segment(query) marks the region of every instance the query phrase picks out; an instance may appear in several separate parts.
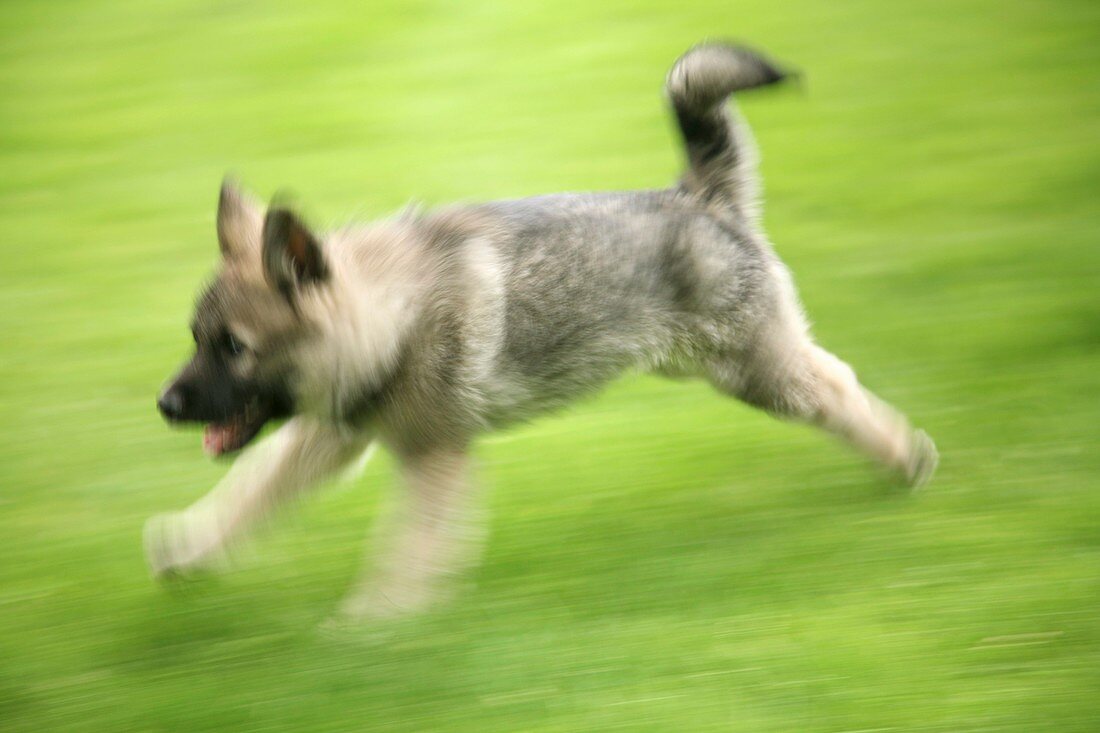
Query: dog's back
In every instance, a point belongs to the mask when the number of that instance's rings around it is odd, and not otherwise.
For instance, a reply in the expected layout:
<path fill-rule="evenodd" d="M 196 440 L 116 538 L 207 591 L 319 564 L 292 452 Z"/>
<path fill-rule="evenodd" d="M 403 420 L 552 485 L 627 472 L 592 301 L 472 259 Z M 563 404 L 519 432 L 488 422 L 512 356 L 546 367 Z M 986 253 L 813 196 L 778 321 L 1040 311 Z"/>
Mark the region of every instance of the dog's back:
<path fill-rule="evenodd" d="M 721 217 L 682 190 L 553 195 L 491 203 L 480 208 L 501 224 L 497 248 L 504 279 L 504 334 L 495 381 L 519 386 L 503 404 L 494 405 L 492 421 L 509 420 L 559 404 L 597 388 L 629 368 L 674 370 L 720 334 L 727 338 L 764 285 L 762 279 L 771 257 L 766 245 L 734 217 Z"/>

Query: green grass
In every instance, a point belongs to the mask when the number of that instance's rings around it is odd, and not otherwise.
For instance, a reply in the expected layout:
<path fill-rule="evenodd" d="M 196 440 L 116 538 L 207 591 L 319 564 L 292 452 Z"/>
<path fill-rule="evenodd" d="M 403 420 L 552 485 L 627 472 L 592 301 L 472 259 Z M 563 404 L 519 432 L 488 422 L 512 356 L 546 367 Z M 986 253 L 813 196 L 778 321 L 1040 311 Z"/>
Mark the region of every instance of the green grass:
<path fill-rule="evenodd" d="M 1100 397 L 1100 4 L 983 0 L 606 4 L 598 2 L 345 4 L 315 0 L 290 11 L 259 2 L 8 2 L 0 10 L 0 539 L 0 728 L 6 731 L 951 731 L 1094 731 L 1100 718 Z M 483 441 L 478 451 L 495 518 L 487 558 L 466 592 L 448 611 L 333 638 L 314 631 L 356 572 L 367 527 L 392 479 L 384 456 L 354 488 L 323 492 L 260 539 L 240 570 L 172 595 L 147 580 L 139 534 L 146 516 L 192 502 L 226 469 L 201 458 L 197 434 L 166 430 L 152 408 L 157 388 L 188 350 L 187 320 L 193 294 L 214 263 L 213 209 L 222 172 L 233 169 L 265 196 L 288 187 L 318 222 L 386 214 L 415 197 L 432 204 L 565 190 L 660 186 L 676 177 L 680 158 L 659 93 L 665 69 L 684 47 L 706 35 L 744 37 L 806 71 L 805 91 L 762 93 L 742 100 L 765 154 L 768 230 L 796 275 L 820 339 L 939 441 L 941 472 L 924 494 L 901 497 L 856 457 L 816 432 L 775 422 L 697 386 L 634 377 L 569 412 Z"/>

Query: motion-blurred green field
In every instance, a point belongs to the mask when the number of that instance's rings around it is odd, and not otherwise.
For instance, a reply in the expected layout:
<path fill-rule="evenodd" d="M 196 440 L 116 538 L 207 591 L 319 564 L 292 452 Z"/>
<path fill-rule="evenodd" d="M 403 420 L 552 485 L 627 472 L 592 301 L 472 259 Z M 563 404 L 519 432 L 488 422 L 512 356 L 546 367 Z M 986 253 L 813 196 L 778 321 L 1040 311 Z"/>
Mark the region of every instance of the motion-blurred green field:
<path fill-rule="evenodd" d="M 112 2 L 6 0 L 0 13 L 0 729 L 7 731 L 1095 731 L 1100 724 L 1100 208 L 1100 4 L 1089 0 L 601 3 L 392 3 Z M 742 104 L 765 154 L 768 232 L 795 273 L 819 338 L 937 439 L 943 458 L 937 480 L 922 494 L 904 497 L 850 452 L 809 429 L 778 423 L 699 386 L 635 377 L 567 413 L 485 440 L 478 451 L 494 517 L 487 559 L 449 610 L 332 637 L 316 631 L 359 567 L 367 529 L 392 484 L 389 459 L 379 457 L 357 484 L 325 490 L 258 540 L 235 572 L 171 593 L 147 579 L 139 535 L 147 515 L 187 505 L 226 470 L 202 457 L 197 433 L 167 430 L 153 410 L 156 390 L 189 349 L 187 318 L 196 289 L 215 263 L 214 204 L 221 175 L 231 169 L 265 196 L 289 188 L 317 223 L 388 214 L 414 198 L 430 204 L 567 190 L 665 186 L 677 176 L 681 156 L 660 94 L 664 71 L 681 50 L 707 35 L 745 38 L 805 71 L 803 87 L 745 96 Z"/>

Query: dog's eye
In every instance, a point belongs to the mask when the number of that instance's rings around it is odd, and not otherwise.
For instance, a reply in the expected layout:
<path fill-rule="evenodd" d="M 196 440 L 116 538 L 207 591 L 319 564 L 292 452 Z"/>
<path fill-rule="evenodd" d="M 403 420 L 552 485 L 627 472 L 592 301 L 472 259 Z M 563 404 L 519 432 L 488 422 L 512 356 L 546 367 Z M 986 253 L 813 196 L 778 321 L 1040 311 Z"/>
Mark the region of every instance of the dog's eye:
<path fill-rule="evenodd" d="M 242 354 L 245 349 L 242 343 L 231 333 L 226 332 L 224 343 L 224 347 L 226 352 L 232 356 L 238 356 Z"/>

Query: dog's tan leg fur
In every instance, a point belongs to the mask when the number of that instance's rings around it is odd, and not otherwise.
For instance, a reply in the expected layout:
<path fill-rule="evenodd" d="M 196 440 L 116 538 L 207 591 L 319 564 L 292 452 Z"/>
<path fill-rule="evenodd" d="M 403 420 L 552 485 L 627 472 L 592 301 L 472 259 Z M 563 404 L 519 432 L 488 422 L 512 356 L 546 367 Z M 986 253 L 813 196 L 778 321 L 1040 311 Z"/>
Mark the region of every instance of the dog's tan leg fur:
<path fill-rule="evenodd" d="M 259 522 L 279 505 L 320 481 L 331 476 L 364 451 L 369 441 L 368 436 L 343 430 L 305 417 L 296 417 L 242 455 L 233 465 L 229 472 L 210 493 L 182 512 L 159 515 L 150 519 L 145 528 L 145 549 L 151 571 L 157 577 L 191 571 L 216 564 L 232 542 L 243 537 Z"/>
<path fill-rule="evenodd" d="M 469 459 L 465 450 L 438 448 L 402 458 L 402 476 L 405 489 L 400 506 L 379 533 L 379 546 L 376 556 L 368 561 L 368 570 L 340 607 L 340 617 L 346 620 L 392 616 L 422 610 L 441 599 L 449 582 L 476 561 L 482 543 L 484 522 L 476 502 L 476 491 L 469 478 Z"/>
<path fill-rule="evenodd" d="M 839 436 L 899 475 L 911 486 L 921 485 L 930 475 L 938 459 L 932 442 L 923 431 L 914 431 L 903 416 L 860 385 L 852 369 L 838 358 L 821 348 L 813 346 L 808 357 L 816 387 L 817 397 L 810 419 L 825 429 Z"/>
<path fill-rule="evenodd" d="M 778 328 L 764 335 L 750 352 L 713 361 L 709 370 L 711 380 L 718 388 L 779 417 L 814 424 L 838 436 L 898 475 L 910 486 L 920 486 L 930 477 L 939 460 L 934 445 L 924 432 L 913 430 L 903 416 L 860 385 L 853 370 L 845 363 L 817 345 L 806 335 L 800 320 L 790 318 Z"/>

